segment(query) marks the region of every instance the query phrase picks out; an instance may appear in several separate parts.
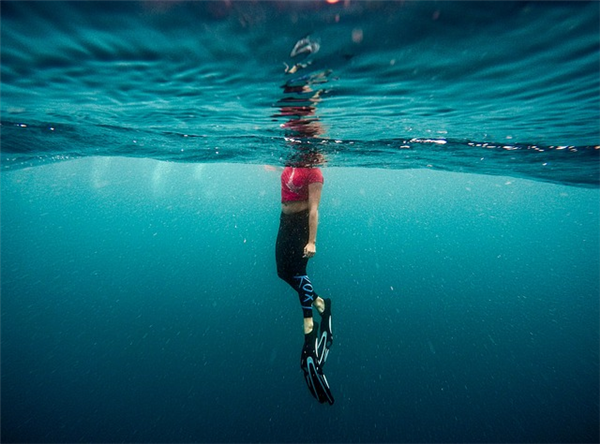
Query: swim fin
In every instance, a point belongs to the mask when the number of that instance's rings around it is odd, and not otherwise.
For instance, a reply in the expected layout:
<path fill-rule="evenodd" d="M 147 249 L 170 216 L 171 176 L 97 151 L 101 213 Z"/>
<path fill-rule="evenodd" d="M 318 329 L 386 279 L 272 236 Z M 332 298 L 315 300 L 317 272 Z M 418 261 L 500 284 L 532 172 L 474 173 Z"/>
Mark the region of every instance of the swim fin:
<path fill-rule="evenodd" d="M 301 359 L 301 367 L 304 373 L 305 380 L 312 395 L 321 403 L 329 402 L 330 406 L 334 404 L 334 399 L 332 394 L 326 377 L 323 373 L 320 362 L 322 361 L 317 353 L 318 337 L 317 333 L 319 328 L 318 323 L 314 322 L 313 330 L 308 334 L 305 335 L 305 342 L 302 350 Z"/>
<path fill-rule="evenodd" d="M 333 340 L 332 328 L 331 313 L 331 299 L 324 299 L 325 305 L 324 311 L 321 315 L 321 329 L 319 335 L 317 346 L 317 354 L 319 358 L 319 364 L 323 367 L 327 359 Z"/>

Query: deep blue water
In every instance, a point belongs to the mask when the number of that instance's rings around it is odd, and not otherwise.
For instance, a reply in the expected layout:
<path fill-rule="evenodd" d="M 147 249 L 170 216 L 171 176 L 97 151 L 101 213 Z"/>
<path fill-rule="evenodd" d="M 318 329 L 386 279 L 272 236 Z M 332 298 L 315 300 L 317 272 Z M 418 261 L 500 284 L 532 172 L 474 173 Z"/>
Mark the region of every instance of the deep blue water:
<path fill-rule="evenodd" d="M 600 3 L 596 2 L 284 2 L 1 2 L 1 250 L 2 442 L 599 442 L 600 224 Z M 326 157 L 317 254 L 308 267 L 318 293 L 333 298 L 335 341 L 325 370 L 337 402 L 332 407 L 319 405 L 308 393 L 299 367 L 302 321 L 296 295 L 275 275 L 274 246 L 279 214 L 279 168 L 295 154 L 318 151 Z M 320 49 L 307 56 L 289 57 L 294 44 L 307 35 Z M 296 63 L 308 64 L 296 73 L 284 72 Z"/>
<path fill-rule="evenodd" d="M 318 252 L 309 269 L 319 292 L 335 298 L 335 342 L 326 371 L 337 400 L 331 409 L 317 404 L 305 387 L 299 367 L 301 316 L 296 295 L 276 278 L 273 249 L 278 220 L 278 174 L 260 166 L 172 164 L 140 159 L 92 158 L 2 174 L 2 441 L 305 442 L 595 442 L 598 430 L 598 304 L 599 234 L 598 190 L 536 183 L 525 180 L 431 171 L 326 168 Z"/>

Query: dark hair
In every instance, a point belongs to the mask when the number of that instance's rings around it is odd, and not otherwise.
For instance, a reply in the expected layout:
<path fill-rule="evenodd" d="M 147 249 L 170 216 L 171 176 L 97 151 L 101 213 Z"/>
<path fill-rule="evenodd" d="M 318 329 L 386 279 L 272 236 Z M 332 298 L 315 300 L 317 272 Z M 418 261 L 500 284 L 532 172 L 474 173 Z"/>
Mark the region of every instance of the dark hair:
<path fill-rule="evenodd" d="M 285 165 L 290 167 L 305 168 L 310 168 L 322 165 L 326 163 L 326 160 L 323 154 L 318 150 L 312 147 L 309 149 L 304 149 L 300 148 L 292 154 L 288 158 Z"/>

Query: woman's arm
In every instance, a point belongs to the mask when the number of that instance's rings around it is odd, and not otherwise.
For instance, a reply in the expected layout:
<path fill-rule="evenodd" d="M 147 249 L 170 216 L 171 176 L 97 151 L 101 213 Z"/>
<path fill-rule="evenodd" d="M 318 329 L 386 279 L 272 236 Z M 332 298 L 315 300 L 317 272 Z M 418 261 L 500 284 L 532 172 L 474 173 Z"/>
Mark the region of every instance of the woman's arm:
<path fill-rule="evenodd" d="M 323 184 L 318 182 L 309 184 L 309 197 L 308 201 L 309 219 L 309 237 L 308 242 L 304 249 L 304 257 L 313 257 L 316 253 L 316 240 L 318 225 L 318 209 L 320 201 Z"/>

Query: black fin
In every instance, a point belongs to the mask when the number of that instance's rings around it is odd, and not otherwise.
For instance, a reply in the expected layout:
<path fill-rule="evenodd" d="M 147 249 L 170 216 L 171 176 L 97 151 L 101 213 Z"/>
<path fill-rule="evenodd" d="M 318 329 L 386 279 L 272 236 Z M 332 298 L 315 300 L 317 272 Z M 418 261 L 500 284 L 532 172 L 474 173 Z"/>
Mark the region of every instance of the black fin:
<path fill-rule="evenodd" d="M 312 395 L 321 403 L 327 402 L 333 406 L 334 400 L 327 379 L 322 370 L 317 353 L 318 337 L 317 333 L 319 324 L 315 322 L 312 332 L 305 335 L 305 341 L 301 356 L 301 367 L 304 373 L 305 380 Z"/>

